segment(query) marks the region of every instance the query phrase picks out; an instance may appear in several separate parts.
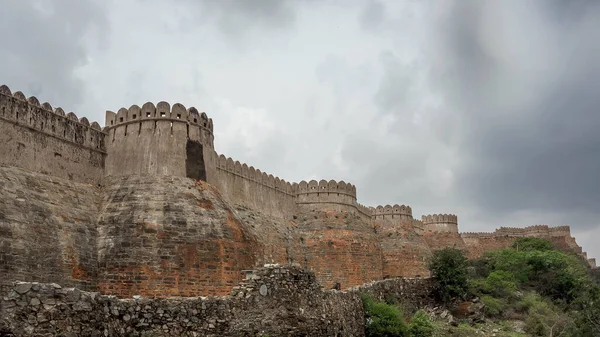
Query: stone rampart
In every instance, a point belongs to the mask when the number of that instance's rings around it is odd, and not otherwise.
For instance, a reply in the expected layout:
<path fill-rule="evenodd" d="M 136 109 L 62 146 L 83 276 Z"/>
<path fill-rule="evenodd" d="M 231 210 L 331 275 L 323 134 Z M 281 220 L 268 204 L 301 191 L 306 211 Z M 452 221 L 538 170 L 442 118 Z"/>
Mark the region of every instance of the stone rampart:
<path fill-rule="evenodd" d="M 371 209 L 357 203 L 356 191 L 356 187 L 352 184 L 342 181 L 338 182 L 334 180 L 327 181 L 321 179 L 318 183 L 315 179 L 308 182 L 304 181 L 293 185 L 293 189 L 296 196 L 296 203 L 301 211 L 333 211 L 354 213 L 366 220 L 371 219 Z"/>
<path fill-rule="evenodd" d="M 205 113 L 198 113 L 197 109 L 193 107 L 186 109 L 181 103 L 176 103 L 172 106 L 166 102 L 159 102 L 156 106 L 150 102 L 146 102 L 141 108 L 133 104 L 129 109 L 123 108 L 119 109 L 117 113 L 106 111 L 107 152 L 106 171 L 106 176 L 117 176 L 137 174 L 143 175 L 147 174 L 170 175 L 187 177 L 209 181 L 214 179 L 216 164 L 212 155 L 214 146 L 213 125 L 212 120 L 207 117 Z"/>
<path fill-rule="evenodd" d="M 322 290 L 312 273 L 294 266 L 273 265 L 246 273 L 248 277 L 227 296 L 157 299 L 138 297 L 124 299 L 62 287 L 58 284 L 26 283 L 18 282 L 2 288 L 0 312 L 0 334 L 13 334 L 17 336 L 63 335 L 68 336 L 221 336 L 364 336 L 364 311 L 360 295 L 365 292 L 380 300 L 395 297 L 407 304 L 417 308 L 430 303 L 433 283 L 428 279 L 392 279 L 366 284 L 348 291 Z"/>
<path fill-rule="evenodd" d="M 67 180 L 14 167 L 0 167 L 0 283 L 22 280 L 53 283 L 57 282 L 67 286 L 74 286 L 87 290 L 95 290 L 98 272 L 98 265 L 96 241 L 97 237 L 96 222 L 98 214 L 97 203 L 100 191 L 96 186 Z"/>
<path fill-rule="evenodd" d="M 395 204 L 394 206 L 387 205 L 383 206 L 372 207 L 371 210 L 372 218 L 375 220 L 385 219 L 390 220 L 405 220 L 412 219 L 412 210 L 410 206 L 402 205 Z"/>
<path fill-rule="evenodd" d="M 65 115 L 63 109 L 59 108 L 53 109 L 49 103 L 40 104 L 36 97 L 27 98 L 19 91 L 13 93 L 3 84 L 0 88 L 0 144 L 0 165 L 20 167 L 32 171 L 47 174 L 81 182 L 97 184 L 103 176 L 104 164 L 106 155 L 105 134 L 96 121 L 90 124 L 86 117 L 79 119 L 71 112 Z"/>
<path fill-rule="evenodd" d="M 457 216 L 452 214 L 435 214 L 431 215 L 422 215 L 422 221 L 423 225 L 426 232 L 445 232 L 458 233 L 458 225 Z"/>
<path fill-rule="evenodd" d="M 213 153 L 213 156 L 216 157 L 217 169 L 216 179 L 210 183 L 216 186 L 219 190 L 228 200 L 234 204 L 239 204 L 264 213 L 280 218 L 290 218 L 294 212 L 295 208 L 295 196 L 293 190 L 292 184 L 284 180 L 256 169 L 252 166 L 240 162 L 224 156 Z"/>

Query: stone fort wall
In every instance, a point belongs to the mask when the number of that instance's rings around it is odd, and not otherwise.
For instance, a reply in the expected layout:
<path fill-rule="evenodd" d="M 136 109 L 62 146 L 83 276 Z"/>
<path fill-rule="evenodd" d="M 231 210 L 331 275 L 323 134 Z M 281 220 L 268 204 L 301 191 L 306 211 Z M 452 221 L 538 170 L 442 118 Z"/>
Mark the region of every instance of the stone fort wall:
<path fill-rule="evenodd" d="M 431 279 L 422 278 L 410 279 L 392 279 L 374 282 L 344 291 L 324 290 L 312 273 L 293 265 L 269 265 L 262 268 L 247 271 L 247 277 L 235 287 L 228 296 L 157 299 L 138 297 L 124 299 L 87 292 L 74 288 L 64 288 L 57 284 L 17 282 L 0 288 L 0 334 L 13 334 L 17 336 L 66 335 L 89 336 L 313 336 L 364 336 L 365 324 L 361 293 L 366 293 L 379 300 L 398 299 L 411 310 L 433 304 L 433 283 Z"/>
<path fill-rule="evenodd" d="M 76 181 L 96 184 L 100 182 L 104 174 L 104 162 L 106 157 L 105 134 L 97 122 L 90 123 L 85 117 L 78 119 L 76 115 L 71 112 L 67 114 L 60 108 L 53 109 L 49 103 L 40 104 L 36 97 L 27 98 L 19 91 L 13 93 L 4 84 L 0 88 L 0 145 L 0 165 L 19 167 L 28 170 Z"/>
<path fill-rule="evenodd" d="M 250 208 L 278 218 L 291 218 L 295 211 L 295 196 L 292 184 L 284 180 L 256 169 L 254 167 L 213 152 L 211 155 L 217 164 L 215 179 L 207 181 L 212 184 L 231 202 L 235 204 L 240 204 Z"/>
<path fill-rule="evenodd" d="M 148 101 L 141 107 L 133 104 L 129 109 L 123 108 L 119 109 L 117 113 L 106 111 L 107 153 L 105 176 L 141 175 L 156 174 L 188 177 L 208 181 L 213 180 L 216 173 L 212 154 L 214 145 L 213 127 L 212 120 L 204 113 L 199 113 L 197 109 L 193 107 L 186 109 L 181 103 L 170 104 L 166 102 L 160 102 L 155 105 Z"/>
<path fill-rule="evenodd" d="M 513 227 L 501 227 L 493 232 L 466 232 L 460 234 L 466 246 L 469 258 L 476 258 L 482 256 L 484 252 L 495 249 L 509 248 L 516 239 L 522 237 L 534 237 L 546 239 L 554 243 L 554 245 L 561 249 L 585 256 L 585 254 L 570 233 L 570 226 L 561 226 L 551 227 L 547 225 L 536 225 L 521 228 Z"/>

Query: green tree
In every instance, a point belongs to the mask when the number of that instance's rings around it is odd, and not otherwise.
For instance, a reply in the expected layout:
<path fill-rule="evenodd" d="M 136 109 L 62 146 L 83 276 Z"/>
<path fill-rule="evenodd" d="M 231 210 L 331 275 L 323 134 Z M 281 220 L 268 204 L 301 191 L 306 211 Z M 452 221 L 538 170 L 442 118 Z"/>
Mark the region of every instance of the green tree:
<path fill-rule="evenodd" d="M 467 260 L 462 251 L 454 248 L 446 248 L 441 250 L 435 251 L 429 263 L 429 268 L 433 278 L 438 282 L 438 293 L 443 301 L 448 302 L 455 297 L 462 297 L 466 295 L 468 287 L 468 281 Z"/>

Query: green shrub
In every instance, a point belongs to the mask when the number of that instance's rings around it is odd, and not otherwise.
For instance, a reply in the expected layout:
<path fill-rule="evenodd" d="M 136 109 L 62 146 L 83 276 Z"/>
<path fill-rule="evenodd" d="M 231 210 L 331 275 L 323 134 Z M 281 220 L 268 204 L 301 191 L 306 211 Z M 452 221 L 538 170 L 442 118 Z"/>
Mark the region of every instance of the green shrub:
<path fill-rule="evenodd" d="M 411 322 L 409 326 L 409 336 L 414 337 L 429 337 L 433 336 L 434 331 L 434 327 L 431 321 L 429 316 L 426 312 L 422 310 L 418 310 L 413 316 Z"/>
<path fill-rule="evenodd" d="M 406 336 L 407 334 L 408 328 L 401 311 L 395 306 L 374 300 L 369 296 L 363 293 L 362 298 L 366 317 L 366 329 L 365 333 L 367 337 L 391 337 Z"/>
<path fill-rule="evenodd" d="M 554 245 L 549 241 L 544 239 L 529 237 L 522 237 L 516 239 L 511 246 L 514 249 L 518 251 L 549 251 L 555 249 Z"/>
<path fill-rule="evenodd" d="M 441 250 L 435 251 L 429 263 L 429 268 L 433 278 L 437 281 L 439 286 L 438 291 L 443 301 L 447 302 L 456 297 L 462 297 L 467 294 L 468 286 L 468 272 L 467 268 L 468 264 L 463 252 L 454 248 L 446 248 Z"/>
<path fill-rule="evenodd" d="M 497 298 L 487 295 L 481 296 L 481 300 L 485 306 L 484 309 L 486 316 L 491 317 L 501 317 L 504 312 L 508 307 L 508 302 L 501 298 Z"/>
<path fill-rule="evenodd" d="M 511 297 L 514 292 L 518 289 L 516 284 L 514 275 L 510 272 L 502 270 L 497 270 L 490 273 L 487 277 L 484 284 L 484 289 L 486 293 L 491 294 L 496 297 Z"/>

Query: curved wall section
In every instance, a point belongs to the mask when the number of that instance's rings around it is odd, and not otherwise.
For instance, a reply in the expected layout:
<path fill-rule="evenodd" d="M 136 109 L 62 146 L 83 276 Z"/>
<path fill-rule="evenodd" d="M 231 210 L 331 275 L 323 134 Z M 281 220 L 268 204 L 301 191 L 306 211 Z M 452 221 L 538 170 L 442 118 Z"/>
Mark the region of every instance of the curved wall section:
<path fill-rule="evenodd" d="M 72 111 L 67 114 L 60 108 L 53 109 L 49 103 L 40 104 L 36 97 L 25 98 L 24 94 L 19 91 L 13 93 L 3 84 L 0 88 L 0 144 L 0 165 L 18 167 L 40 173 L 56 176 L 74 181 L 90 183 L 98 183 L 103 176 L 104 160 L 106 156 L 105 135 L 96 122 L 90 124 L 86 117 L 79 119 Z"/>
<path fill-rule="evenodd" d="M 155 105 L 149 101 L 141 107 L 134 105 L 128 109 L 122 108 L 116 113 L 110 111 L 106 112 L 107 149 L 106 176 L 117 176 L 137 174 L 149 174 L 182 176 L 209 181 L 215 174 L 215 165 L 211 155 L 214 146 L 213 125 L 212 120 L 207 117 L 205 113 L 199 113 L 194 107 L 187 109 L 180 103 L 176 103 L 172 106 L 166 102 L 160 102 Z"/>
<path fill-rule="evenodd" d="M 425 232 L 439 232 L 458 233 L 458 229 L 457 216 L 452 214 L 435 214 L 433 215 L 426 215 L 422 216 L 422 221 L 424 228 Z"/>
<path fill-rule="evenodd" d="M 337 182 L 333 180 L 328 181 L 324 180 L 318 181 L 312 180 L 308 182 L 304 181 L 293 185 L 294 192 L 296 196 L 296 203 L 301 210 L 308 211 L 318 210 L 323 211 L 334 211 L 355 213 L 366 220 L 371 218 L 371 214 L 368 208 L 357 203 L 356 192 L 356 187 L 349 183 L 343 181 Z"/>

